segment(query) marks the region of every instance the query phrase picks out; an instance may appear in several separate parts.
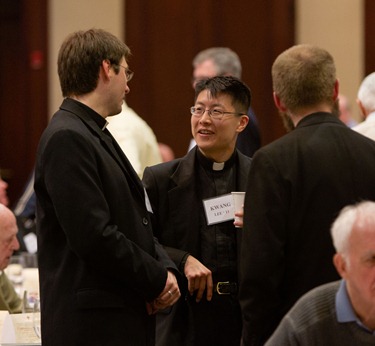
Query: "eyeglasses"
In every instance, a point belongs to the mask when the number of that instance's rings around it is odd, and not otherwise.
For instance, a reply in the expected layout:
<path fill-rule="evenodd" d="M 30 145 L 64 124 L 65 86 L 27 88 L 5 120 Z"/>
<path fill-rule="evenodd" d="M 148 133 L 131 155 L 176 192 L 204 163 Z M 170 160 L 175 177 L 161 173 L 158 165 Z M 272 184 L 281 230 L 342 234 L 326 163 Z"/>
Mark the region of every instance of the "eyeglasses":
<path fill-rule="evenodd" d="M 118 64 L 117 66 L 124 68 L 127 81 L 128 82 L 133 78 L 134 74 L 135 73 L 126 67 L 122 65 Z"/>
<path fill-rule="evenodd" d="M 243 113 L 230 112 L 226 112 L 219 109 L 206 109 L 202 107 L 194 107 L 194 106 L 190 108 L 190 111 L 192 115 L 198 118 L 202 117 L 205 112 L 207 111 L 208 115 L 213 119 L 217 120 L 221 120 L 225 114 L 242 115 L 247 115 Z"/>

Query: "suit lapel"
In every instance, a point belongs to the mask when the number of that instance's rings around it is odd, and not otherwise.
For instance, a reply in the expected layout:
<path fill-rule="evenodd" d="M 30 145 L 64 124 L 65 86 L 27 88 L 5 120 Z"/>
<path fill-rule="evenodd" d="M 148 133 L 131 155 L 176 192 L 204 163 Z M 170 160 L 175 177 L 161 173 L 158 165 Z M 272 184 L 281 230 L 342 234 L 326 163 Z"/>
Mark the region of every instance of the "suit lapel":
<path fill-rule="evenodd" d="M 175 185 L 175 187 L 168 191 L 168 196 L 172 223 L 174 227 L 176 235 L 176 239 L 179 243 L 181 247 L 195 256 L 198 256 L 200 252 L 199 247 L 199 231 L 200 205 L 201 201 L 197 198 L 197 190 L 195 168 L 196 149 L 192 149 L 184 158 L 182 158 L 176 170 L 172 173 L 171 178 Z"/>
<path fill-rule="evenodd" d="M 136 189 L 140 192 L 143 197 L 144 195 L 143 186 L 137 174 L 133 168 L 130 162 L 110 132 L 106 129 L 105 129 L 102 137 L 109 150 L 124 172 L 128 177 L 134 185 Z"/>
<path fill-rule="evenodd" d="M 237 183 L 238 191 L 246 191 L 248 177 L 249 169 L 250 171 L 251 160 L 250 160 L 244 155 L 241 152 L 237 151 L 238 155 L 237 179 Z"/>
<path fill-rule="evenodd" d="M 133 186 L 132 190 L 137 191 L 144 204 L 144 193 L 143 186 L 138 176 L 134 170 L 131 164 L 116 141 L 107 129 L 102 130 L 98 125 L 84 110 L 85 109 L 81 107 L 73 101 L 66 99 L 62 104 L 61 108 L 74 114 L 81 119 L 82 122 L 98 137 L 101 142 L 103 147 L 114 159 L 120 167 L 124 173 L 130 185 Z"/>
<path fill-rule="evenodd" d="M 250 169 L 251 161 L 240 152 L 238 150 L 238 159 L 237 178 L 237 182 L 238 190 L 241 191 L 247 191 L 246 187 L 247 187 L 248 174 Z M 240 269 L 239 265 L 241 256 L 241 251 L 242 237 L 243 229 L 238 228 L 236 229 L 237 247 L 237 256 L 238 260 L 237 263 L 238 263 L 237 267 L 238 271 L 237 273 L 239 280 L 240 278 Z"/>

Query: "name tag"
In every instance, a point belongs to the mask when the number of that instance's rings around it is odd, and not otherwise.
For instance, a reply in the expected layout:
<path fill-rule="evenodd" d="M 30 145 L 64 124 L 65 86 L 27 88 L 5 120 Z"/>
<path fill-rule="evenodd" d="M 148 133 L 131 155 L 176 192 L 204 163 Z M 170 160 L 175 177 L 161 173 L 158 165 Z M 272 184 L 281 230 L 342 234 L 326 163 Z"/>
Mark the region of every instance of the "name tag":
<path fill-rule="evenodd" d="M 207 224 L 210 225 L 225 222 L 234 219 L 234 212 L 233 199 L 231 194 L 227 194 L 221 196 L 203 200 L 204 208 L 207 219 Z"/>

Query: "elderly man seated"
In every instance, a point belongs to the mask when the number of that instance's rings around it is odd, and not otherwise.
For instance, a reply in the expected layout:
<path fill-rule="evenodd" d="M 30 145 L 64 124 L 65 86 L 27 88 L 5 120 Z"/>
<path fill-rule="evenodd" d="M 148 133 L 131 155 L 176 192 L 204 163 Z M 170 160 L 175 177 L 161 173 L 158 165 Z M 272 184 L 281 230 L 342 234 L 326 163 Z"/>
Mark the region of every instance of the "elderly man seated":
<path fill-rule="evenodd" d="M 16 293 L 12 284 L 9 280 L 4 272 L 4 270 L 8 265 L 9 260 L 14 251 L 18 250 L 19 244 L 17 237 L 18 228 L 17 227 L 16 219 L 12 211 L 8 209 L 4 204 L 0 204 L 0 276 L 0 310 L 7 310 L 11 313 L 17 313 L 22 311 L 22 301 Z"/>
<path fill-rule="evenodd" d="M 345 207 L 341 212 L 331 228 L 331 232 L 336 252 L 334 256 L 334 263 L 337 270 L 343 280 L 330 283 L 317 287 L 309 292 L 299 300 L 283 319 L 278 327 L 266 344 L 267 346 L 280 345 L 298 346 L 317 345 L 343 346 L 348 345 L 375 345 L 375 202 L 365 201 L 358 204 Z"/>

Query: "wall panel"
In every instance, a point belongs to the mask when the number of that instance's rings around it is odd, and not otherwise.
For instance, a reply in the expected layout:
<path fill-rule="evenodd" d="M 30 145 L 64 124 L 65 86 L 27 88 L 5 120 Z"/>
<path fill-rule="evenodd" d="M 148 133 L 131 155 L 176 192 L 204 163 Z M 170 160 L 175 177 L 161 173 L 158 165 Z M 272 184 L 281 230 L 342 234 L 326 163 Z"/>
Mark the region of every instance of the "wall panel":
<path fill-rule="evenodd" d="M 270 69 L 273 61 L 280 52 L 294 44 L 294 0 L 241 0 L 237 1 L 221 0 L 219 6 L 216 0 L 199 1 L 199 5 L 192 5 L 193 1 L 177 0 L 160 0 L 156 1 L 126 0 L 125 7 L 125 40 L 132 50 L 134 56 L 130 61 L 130 68 L 135 71 L 135 76 L 130 85 L 131 92 L 128 96 L 128 102 L 153 128 L 159 140 L 172 146 L 178 157 L 185 154 L 191 137 L 189 108 L 193 102 L 193 91 L 191 86 L 192 60 L 198 51 L 213 46 L 227 46 L 239 53 L 243 66 L 243 79 L 251 88 L 253 95 L 253 107 L 258 117 L 264 145 L 285 133 L 280 119 L 273 104 Z"/>

